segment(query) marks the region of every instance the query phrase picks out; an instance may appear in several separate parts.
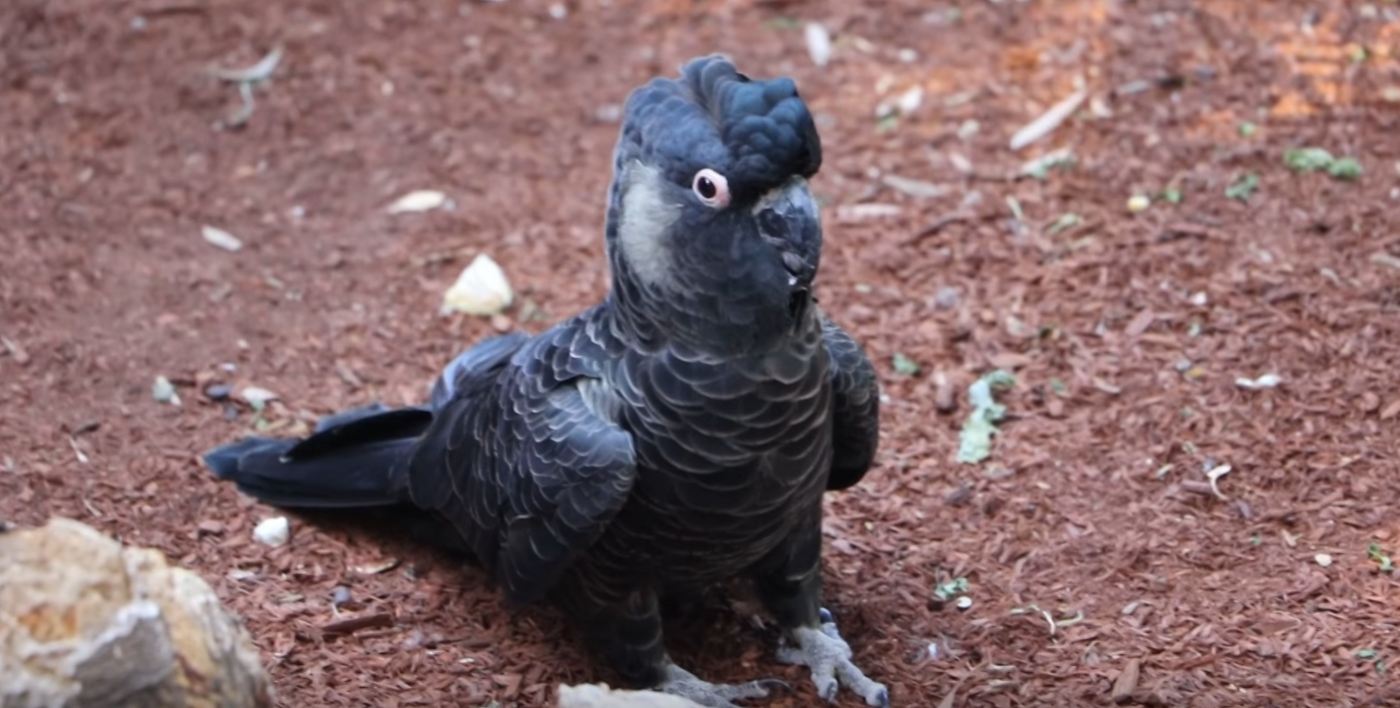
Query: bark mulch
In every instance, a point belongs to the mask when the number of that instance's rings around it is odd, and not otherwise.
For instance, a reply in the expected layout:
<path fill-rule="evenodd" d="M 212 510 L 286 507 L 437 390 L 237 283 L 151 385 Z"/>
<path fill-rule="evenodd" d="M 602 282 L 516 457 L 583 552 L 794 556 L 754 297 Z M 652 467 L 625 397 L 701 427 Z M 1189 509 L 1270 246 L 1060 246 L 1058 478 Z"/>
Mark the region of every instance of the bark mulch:
<path fill-rule="evenodd" d="M 858 489 L 829 499 L 828 598 L 866 671 L 890 685 L 897 706 L 1400 706 L 1400 587 L 1381 561 L 1400 552 L 1400 175 L 1400 10 L 1392 2 L 1185 0 L 696 2 L 81 0 L 16 0 L 0 9 L 0 519 L 30 525 L 63 514 L 162 552 L 207 577 L 258 638 L 286 706 L 548 705 L 557 683 L 617 680 L 589 659 L 562 616 L 547 607 L 510 613 L 480 573 L 388 534 L 293 514 L 291 544 L 271 550 L 250 539 L 257 521 L 276 514 L 212 480 L 195 455 L 251 430 L 295 435 L 323 413 L 370 401 L 417 402 L 439 367 L 464 346 L 501 329 L 537 330 L 598 300 L 606 286 L 600 227 L 618 106 L 631 87 L 693 55 L 722 49 L 755 75 L 793 74 L 819 118 L 828 160 L 813 186 L 827 203 L 822 305 L 868 345 L 888 394 L 880 464 Z M 711 681 L 781 676 L 799 688 L 770 706 L 815 703 L 803 670 L 775 664 L 772 629 L 754 627 L 731 594 L 720 592 L 671 632 L 677 658 Z M 477 252 L 490 252 L 518 287 L 519 305 L 497 319 L 438 316 L 441 293 Z M 990 458 L 974 466 L 955 462 L 969 383 L 997 367 L 1016 374 Z M 286 53 L 245 126 L 216 128 L 239 108 L 239 92 L 206 69 L 250 64 L 279 44 Z M 1006 146 L 1015 131 L 1082 87 L 1086 102 L 1051 135 L 1018 152 Z M 1309 146 L 1358 160 L 1357 180 L 1289 169 L 1284 152 Z M 446 191 L 454 209 L 391 217 L 383 207 L 415 188 Z M 205 394 L 214 385 L 266 387 L 280 396 L 261 413 Z M 808 59 L 803 26 L 813 20 L 832 30 L 834 59 L 822 69 Z M 236 234 L 245 248 L 225 253 L 199 238 L 205 224 Z M 157 375 L 174 382 L 180 407 L 152 400 Z M 1025 162 L 1059 151 L 1068 158 L 1022 174 Z M 1279 385 L 1252 389 L 1236 382 L 1269 374 Z"/>

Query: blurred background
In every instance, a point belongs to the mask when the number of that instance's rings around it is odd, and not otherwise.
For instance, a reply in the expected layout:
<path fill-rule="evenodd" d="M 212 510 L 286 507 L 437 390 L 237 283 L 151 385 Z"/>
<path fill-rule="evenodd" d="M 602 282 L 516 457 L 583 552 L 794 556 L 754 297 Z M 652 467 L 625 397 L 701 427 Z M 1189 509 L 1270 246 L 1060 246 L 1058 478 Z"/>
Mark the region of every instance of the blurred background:
<path fill-rule="evenodd" d="M 890 685 L 897 705 L 1353 705 L 1395 698 L 1384 671 L 1399 651 L 1396 581 L 1377 558 L 1400 549 L 1400 524 L 1388 509 L 1400 461 L 1400 7 L 1393 2 L 1185 0 L 655 0 L 363 0 L 7 0 L 0 19 L 0 518 L 27 525 L 70 515 L 197 569 L 252 627 L 286 705 L 549 705 L 557 682 L 608 680 L 550 609 L 510 615 L 485 581 L 426 551 L 304 525 L 281 550 L 253 545 L 248 531 L 267 512 L 210 480 L 195 454 L 246 432 L 300 433 L 322 413 L 372 401 L 418 403 L 438 369 L 461 348 L 501 330 L 537 331 L 598 301 L 608 289 L 601 230 L 613 143 L 628 90 L 696 55 L 724 52 L 751 76 L 792 76 L 817 117 L 827 160 L 812 186 L 823 202 L 827 244 L 819 286 L 822 307 L 866 343 L 886 391 L 881 466 L 860 489 L 830 500 L 828 593 L 865 670 Z M 696 671 L 717 682 L 780 672 L 802 691 L 770 705 L 810 705 L 804 678 L 771 660 L 771 630 L 754 630 L 719 598 L 702 622 L 728 629 L 681 642 Z M 968 384 L 998 368 L 1016 375 L 990 459 L 956 462 Z M 514 291 L 511 307 L 490 316 L 440 312 L 444 292 L 480 253 L 498 262 Z M 368 610 L 393 613 L 395 627 L 335 640 L 313 630 L 333 614 L 332 589 L 348 585 Z M 351 568 L 387 554 L 402 562 L 394 571 L 358 576 Z"/>

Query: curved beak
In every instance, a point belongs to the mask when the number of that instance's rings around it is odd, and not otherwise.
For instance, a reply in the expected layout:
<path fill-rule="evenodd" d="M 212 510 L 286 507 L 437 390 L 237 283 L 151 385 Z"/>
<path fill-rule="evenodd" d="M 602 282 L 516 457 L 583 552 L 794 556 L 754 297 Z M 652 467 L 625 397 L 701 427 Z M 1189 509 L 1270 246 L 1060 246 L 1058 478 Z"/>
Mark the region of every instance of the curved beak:
<path fill-rule="evenodd" d="M 776 248 L 790 277 L 789 285 L 796 289 L 807 289 L 816 275 L 821 250 L 822 232 L 818 207 L 804 178 L 794 178 L 784 185 L 768 193 L 754 206 L 754 213 L 759 230 L 764 239 Z"/>

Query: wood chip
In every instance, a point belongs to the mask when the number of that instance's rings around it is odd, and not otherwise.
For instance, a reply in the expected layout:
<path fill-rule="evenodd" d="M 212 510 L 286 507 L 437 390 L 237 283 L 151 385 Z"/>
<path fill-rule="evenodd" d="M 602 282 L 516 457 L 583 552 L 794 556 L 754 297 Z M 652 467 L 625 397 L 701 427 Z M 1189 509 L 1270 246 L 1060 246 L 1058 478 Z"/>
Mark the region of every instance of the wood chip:
<path fill-rule="evenodd" d="M 935 390 L 934 401 L 935 408 L 939 413 L 948 414 L 954 412 L 957 406 L 957 388 L 948 378 L 944 372 L 940 371 L 934 375 Z"/>
<path fill-rule="evenodd" d="M 1398 270 L 1400 270 L 1400 258 L 1384 252 L 1379 252 L 1374 254 L 1370 257 L 1370 261 L 1374 264 Z"/>
<path fill-rule="evenodd" d="M 320 631 L 327 636 L 350 634 L 360 630 L 374 628 L 392 627 L 394 623 L 391 615 L 387 613 L 375 613 L 335 621 L 319 627 Z"/>
<path fill-rule="evenodd" d="M 24 365 L 28 363 L 30 359 L 29 355 L 23 347 L 17 343 L 7 338 L 0 337 L 0 341 L 4 346 L 10 357 L 19 365 Z"/>
<path fill-rule="evenodd" d="M 1150 310 L 1143 310 L 1136 315 L 1128 324 L 1125 328 L 1124 335 L 1130 338 L 1135 338 L 1141 335 L 1149 328 L 1156 318 L 1156 313 Z"/>
<path fill-rule="evenodd" d="M 1052 107 L 1013 135 L 1009 144 L 1011 150 L 1019 150 L 1044 137 L 1052 132 L 1068 118 L 1072 115 L 1087 98 L 1088 94 L 1084 89 L 1075 92 Z"/>
<path fill-rule="evenodd" d="M 1134 658 L 1129 660 L 1114 682 L 1111 695 L 1114 704 L 1123 704 L 1131 701 L 1139 683 L 1141 664 L 1139 659 Z"/>
<path fill-rule="evenodd" d="M 1380 413 L 1380 420 L 1388 420 L 1400 415 L 1400 398 L 1397 398 L 1386 406 Z"/>

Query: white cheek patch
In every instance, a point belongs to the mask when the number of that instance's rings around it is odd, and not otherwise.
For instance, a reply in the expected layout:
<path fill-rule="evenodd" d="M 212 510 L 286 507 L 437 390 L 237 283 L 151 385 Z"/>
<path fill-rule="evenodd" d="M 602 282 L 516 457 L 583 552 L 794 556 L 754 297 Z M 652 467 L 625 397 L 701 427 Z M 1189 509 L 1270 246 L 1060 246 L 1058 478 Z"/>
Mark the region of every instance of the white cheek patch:
<path fill-rule="evenodd" d="M 663 284 L 671 281 L 672 259 L 666 244 L 666 236 L 678 218 L 681 205 L 670 203 L 665 199 L 658 170 L 635 162 L 630 170 L 622 198 L 621 218 L 618 228 L 618 240 L 624 257 L 634 273 L 646 284 Z"/>

